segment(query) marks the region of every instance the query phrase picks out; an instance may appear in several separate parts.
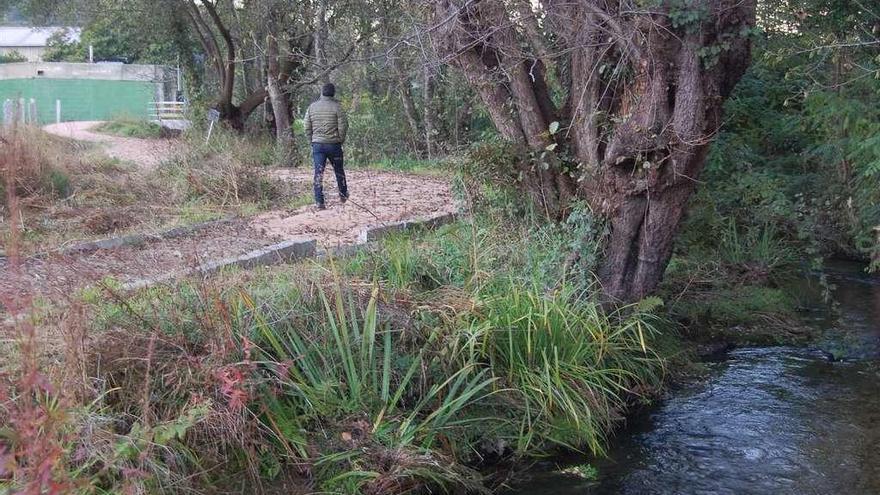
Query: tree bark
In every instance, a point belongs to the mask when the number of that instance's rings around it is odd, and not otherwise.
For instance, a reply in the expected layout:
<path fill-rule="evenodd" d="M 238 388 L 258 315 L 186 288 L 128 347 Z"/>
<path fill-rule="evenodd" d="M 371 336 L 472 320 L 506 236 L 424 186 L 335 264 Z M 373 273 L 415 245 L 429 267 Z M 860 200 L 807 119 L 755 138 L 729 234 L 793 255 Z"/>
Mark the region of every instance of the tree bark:
<path fill-rule="evenodd" d="M 661 279 L 673 251 L 675 237 L 704 165 L 710 142 L 720 127 L 722 105 L 745 70 L 750 59 L 749 29 L 755 25 L 755 0 L 698 0 L 684 4 L 663 1 L 654 9 L 631 10 L 621 7 L 622 3 L 587 0 L 549 0 L 518 4 L 512 13 L 503 0 L 434 0 L 433 26 L 430 32 L 436 49 L 474 85 L 501 137 L 530 149 L 537 159 L 522 164 L 523 185 L 551 217 L 565 212 L 570 199 L 583 198 L 608 219 L 611 232 L 598 274 L 609 301 L 632 302 L 652 293 Z M 687 21 L 674 25 L 671 19 L 683 9 L 692 9 Z M 551 80 L 545 74 L 546 63 L 553 63 L 557 77 Z M 561 108 L 556 107 L 550 95 L 555 91 L 563 96 Z M 536 23 L 532 8 L 542 8 L 542 24 Z M 542 25 L 554 32 L 543 40 Z M 552 122 L 558 130 L 553 134 L 548 128 Z M 552 45 L 558 55 L 546 53 Z"/>
<path fill-rule="evenodd" d="M 267 49 L 266 53 L 267 61 L 267 90 L 271 103 L 275 124 L 277 145 L 287 150 L 293 150 L 293 138 L 291 129 L 289 96 L 282 89 L 282 81 L 279 63 L 279 52 L 277 39 L 271 33 L 267 38 Z"/>
<path fill-rule="evenodd" d="M 404 76 L 399 79 L 399 88 L 398 92 L 400 96 L 403 108 L 409 125 L 413 143 L 414 150 L 420 154 L 423 150 L 421 139 L 423 133 L 417 109 L 413 97 L 409 82 Z"/>
<path fill-rule="evenodd" d="M 329 37 L 329 29 L 327 21 L 327 0 L 318 0 L 317 19 L 317 28 L 314 35 L 315 43 L 315 52 L 318 69 L 321 71 L 319 79 L 322 84 L 327 84 L 331 80 L 326 51 L 326 44 Z"/>
<path fill-rule="evenodd" d="M 454 134 L 454 142 L 456 147 L 460 146 L 466 135 L 469 130 L 471 121 L 474 102 L 474 98 L 469 98 L 457 109 L 456 114 Z"/>
<path fill-rule="evenodd" d="M 436 135 L 438 134 L 436 119 L 435 93 L 436 85 L 434 75 L 429 67 L 425 67 L 423 81 L 423 115 L 425 143 L 425 149 L 428 159 L 432 158 L 436 155 L 435 142 Z"/>

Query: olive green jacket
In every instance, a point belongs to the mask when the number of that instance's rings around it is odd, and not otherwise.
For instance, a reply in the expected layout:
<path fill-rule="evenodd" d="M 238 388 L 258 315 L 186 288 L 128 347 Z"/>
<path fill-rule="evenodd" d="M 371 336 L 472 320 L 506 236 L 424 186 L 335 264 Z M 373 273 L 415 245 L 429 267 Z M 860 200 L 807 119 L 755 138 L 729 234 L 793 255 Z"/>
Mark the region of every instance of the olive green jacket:
<path fill-rule="evenodd" d="M 305 131 L 311 143 L 334 144 L 341 144 L 345 141 L 348 128 L 347 117 L 339 102 L 331 97 L 321 96 L 319 100 L 310 105 L 304 117 L 304 123 Z"/>

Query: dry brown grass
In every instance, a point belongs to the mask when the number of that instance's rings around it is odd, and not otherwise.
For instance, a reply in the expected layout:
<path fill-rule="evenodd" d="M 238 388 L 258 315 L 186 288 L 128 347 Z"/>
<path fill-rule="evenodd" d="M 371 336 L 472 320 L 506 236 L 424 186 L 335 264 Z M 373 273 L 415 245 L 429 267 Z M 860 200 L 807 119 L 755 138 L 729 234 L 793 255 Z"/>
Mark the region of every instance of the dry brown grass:
<path fill-rule="evenodd" d="M 157 168 L 145 168 L 109 157 L 99 145 L 79 142 L 48 134 L 36 128 L 22 127 L 0 132 L 0 138 L 5 142 L 0 173 L 0 194 L 5 194 L 6 184 L 13 184 L 19 204 L 17 218 L 22 234 L 20 248 L 25 255 L 45 251 L 66 243 L 139 231 L 154 231 L 231 215 L 252 213 L 270 207 L 276 207 L 302 191 L 290 191 L 281 182 L 266 177 L 267 153 L 262 143 L 246 137 L 223 137 L 207 147 L 197 139 L 182 139 L 177 142 L 177 153 L 165 164 Z M 0 232 L 9 232 L 11 215 L 7 207 L 0 204 Z M 8 241 L 4 233 L 0 238 L 0 256 Z"/>
<path fill-rule="evenodd" d="M 59 138 L 55 138 L 30 127 L 20 127 L 0 130 L 0 142 L 2 146 L 0 162 L 0 190 L 5 195 L 11 187 L 23 205 L 44 205 L 68 193 L 68 177 L 75 164 L 68 159 L 75 151 L 76 146 Z"/>

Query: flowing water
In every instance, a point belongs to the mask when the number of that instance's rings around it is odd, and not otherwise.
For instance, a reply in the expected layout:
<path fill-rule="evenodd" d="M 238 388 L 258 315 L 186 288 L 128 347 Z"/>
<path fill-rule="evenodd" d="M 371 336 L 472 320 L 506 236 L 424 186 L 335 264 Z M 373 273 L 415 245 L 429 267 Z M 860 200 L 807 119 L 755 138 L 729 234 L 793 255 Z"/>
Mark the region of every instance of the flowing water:
<path fill-rule="evenodd" d="M 861 266 L 837 262 L 829 267 L 829 279 L 835 286 L 832 293 L 838 304 L 835 312 L 816 302 L 806 314 L 809 321 L 823 330 L 825 338 L 814 348 L 744 348 L 730 352 L 721 362 L 709 363 L 710 377 L 705 381 L 689 386 L 644 415 L 634 419 L 618 434 L 607 459 L 593 462 L 599 473 L 593 480 L 560 472 L 555 462 L 537 466 L 528 480 L 509 493 L 516 495 L 675 494 L 880 494 L 880 279 L 863 274 Z M 815 285 L 805 281 L 800 293 L 815 292 Z"/>

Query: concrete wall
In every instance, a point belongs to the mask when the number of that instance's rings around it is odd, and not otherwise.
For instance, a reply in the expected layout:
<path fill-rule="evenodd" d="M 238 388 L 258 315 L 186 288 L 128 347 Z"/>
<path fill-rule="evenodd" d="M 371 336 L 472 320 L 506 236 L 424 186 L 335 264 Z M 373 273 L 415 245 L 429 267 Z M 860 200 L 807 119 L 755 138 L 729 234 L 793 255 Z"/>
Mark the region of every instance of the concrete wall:
<path fill-rule="evenodd" d="M 126 116 L 138 119 L 147 119 L 150 115 L 150 104 L 156 99 L 157 83 L 145 81 L 131 81 L 56 79 L 9 79 L 0 81 L 0 106 L 5 99 L 34 98 L 37 103 L 39 124 L 55 123 L 56 117 L 56 100 L 61 100 L 61 121 L 80 121 L 109 120 L 118 116 Z"/>
<path fill-rule="evenodd" d="M 39 78 L 54 79 L 84 79 L 126 81 L 146 81 L 159 82 L 167 79 L 165 67 L 153 65 L 139 65 L 116 63 L 94 63 L 38 62 L 25 62 L 21 63 L 0 64 L 0 80 L 9 79 Z"/>
<path fill-rule="evenodd" d="M 106 120 L 119 116 L 148 119 L 152 113 L 150 106 L 152 102 L 176 99 L 176 72 L 164 66 L 111 63 L 94 63 L 23 62 L 25 63 L 0 64 L 0 106 L 5 99 L 33 98 L 37 100 L 39 122 L 43 124 L 56 122 L 56 100 L 61 100 L 61 121 Z"/>

